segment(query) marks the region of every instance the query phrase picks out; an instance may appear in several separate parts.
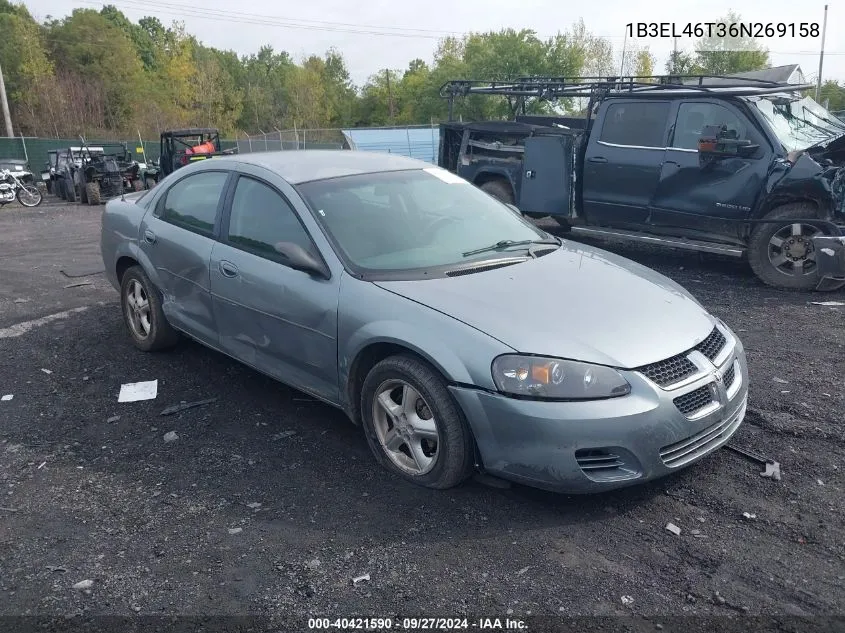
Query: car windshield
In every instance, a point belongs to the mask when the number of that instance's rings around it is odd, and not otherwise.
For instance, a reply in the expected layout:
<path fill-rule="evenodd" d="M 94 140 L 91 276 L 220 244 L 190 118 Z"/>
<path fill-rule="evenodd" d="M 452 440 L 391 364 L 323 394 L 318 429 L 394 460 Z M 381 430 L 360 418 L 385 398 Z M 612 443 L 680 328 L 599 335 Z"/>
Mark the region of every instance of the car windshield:
<path fill-rule="evenodd" d="M 433 168 L 348 176 L 309 182 L 297 187 L 343 256 L 357 269 L 372 271 L 402 271 L 455 265 L 492 257 L 501 257 L 503 252 L 528 248 L 525 243 L 551 238 L 507 206 L 481 190 L 447 171 Z M 470 253 L 483 248 L 483 253 Z"/>
<path fill-rule="evenodd" d="M 762 114 L 784 147 L 788 151 L 801 151 L 820 143 L 824 143 L 845 133 L 845 122 L 835 116 L 809 97 L 800 98 L 770 97 L 751 99 Z"/>

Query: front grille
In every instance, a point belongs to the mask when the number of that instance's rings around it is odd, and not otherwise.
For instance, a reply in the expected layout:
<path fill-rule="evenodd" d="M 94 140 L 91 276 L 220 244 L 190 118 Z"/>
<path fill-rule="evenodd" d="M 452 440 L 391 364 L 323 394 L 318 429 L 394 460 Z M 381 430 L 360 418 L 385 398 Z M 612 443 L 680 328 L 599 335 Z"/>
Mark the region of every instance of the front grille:
<path fill-rule="evenodd" d="M 670 385 L 680 381 L 696 373 L 697 369 L 695 365 L 684 355 L 677 356 L 642 367 L 637 369 L 655 383 L 662 387 Z"/>
<path fill-rule="evenodd" d="M 718 328 L 714 328 L 708 337 L 694 348 L 712 361 L 714 361 L 724 347 L 727 341 L 724 335 Z"/>
<path fill-rule="evenodd" d="M 717 447 L 731 436 L 741 424 L 746 410 L 747 402 L 743 402 L 739 409 L 730 417 L 715 424 L 692 436 L 678 442 L 663 447 L 660 451 L 661 458 L 665 465 L 672 467 L 682 466 L 702 456 Z"/>
<path fill-rule="evenodd" d="M 576 451 L 576 460 L 582 470 L 589 471 L 615 469 L 623 465 L 618 455 L 604 449 L 580 449 Z"/>
<path fill-rule="evenodd" d="M 732 364 L 730 368 L 725 372 L 724 377 L 724 383 L 726 388 L 730 388 L 735 380 L 735 366 Z"/>
<path fill-rule="evenodd" d="M 687 416 L 691 416 L 708 406 L 713 402 L 709 386 L 705 385 L 693 391 L 678 397 L 672 400 L 681 413 Z"/>

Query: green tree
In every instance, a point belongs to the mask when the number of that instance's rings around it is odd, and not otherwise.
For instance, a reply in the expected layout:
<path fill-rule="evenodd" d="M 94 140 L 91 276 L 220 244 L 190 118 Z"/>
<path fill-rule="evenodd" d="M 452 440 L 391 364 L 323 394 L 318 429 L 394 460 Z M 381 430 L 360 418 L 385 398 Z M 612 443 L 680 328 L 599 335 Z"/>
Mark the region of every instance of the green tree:
<path fill-rule="evenodd" d="M 828 109 L 832 111 L 845 110 L 845 86 L 841 86 L 837 81 L 831 80 L 827 80 L 822 83 L 819 99 L 822 103 L 828 100 Z"/>
<path fill-rule="evenodd" d="M 748 37 L 716 37 L 714 32 L 712 37 L 701 37 L 695 46 L 695 72 L 701 74 L 726 75 L 763 69 L 769 66 L 769 54 L 767 49 L 763 48 L 756 39 Z M 731 11 L 726 16 L 714 21 L 727 27 L 733 24 L 742 22 L 741 16 Z"/>

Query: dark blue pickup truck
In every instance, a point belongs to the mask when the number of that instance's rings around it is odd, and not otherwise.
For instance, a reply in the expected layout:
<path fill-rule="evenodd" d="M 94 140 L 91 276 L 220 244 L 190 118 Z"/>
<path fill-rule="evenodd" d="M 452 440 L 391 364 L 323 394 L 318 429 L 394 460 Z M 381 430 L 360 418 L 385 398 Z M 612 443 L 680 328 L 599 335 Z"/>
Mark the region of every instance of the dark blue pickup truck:
<path fill-rule="evenodd" d="M 512 82 L 453 81 L 442 86 L 441 95 L 450 99 L 450 116 L 457 96 L 477 94 L 501 95 L 516 103 L 510 120 L 441 123 L 439 165 L 461 176 L 532 218 L 552 217 L 573 234 L 655 243 L 672 247 L 744 257 L 761 281 L 780 288 L 834 290 L 845 285 L 845 162 L 845 123 L 801 92 L 811 87 L 732 78 L 693 76 L 590 80 L 558 78 L 525 78 Z M 526 105 L 539 100 L 553 103 L 580 97 L 588 99 L 584 117 L 526 114 Z"/>

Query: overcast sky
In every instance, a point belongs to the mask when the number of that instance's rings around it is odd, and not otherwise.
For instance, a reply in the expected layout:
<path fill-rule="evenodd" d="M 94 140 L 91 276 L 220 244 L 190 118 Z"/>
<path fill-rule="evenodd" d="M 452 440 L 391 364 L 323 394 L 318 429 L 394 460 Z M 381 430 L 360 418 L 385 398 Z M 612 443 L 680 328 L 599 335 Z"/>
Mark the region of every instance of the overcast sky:
<path fill-rule="evenodd" d="M 562 2 L 558 0 L 308 0 L 294 3 L 263 0 L 236 3 L 231 0 L 148 0 L 139 2 L 111 1 L 134 21 L 145 15 L 156 15 L 166 26 L 178 19 L 205 44 L 246 54 L 256 52 L 265 42 L 298 58 L 314 53 L 322 54 L 332 45 L 342 52 L 355 82 L 360 85 L 372 73 L 383 67 L 404 68 L 411 59 L 418 57 L 430 62 L 438 38 L 448 34 L 499 29 L 505 27 L 534 29 L 542 37 L 570 27 L 580 17 L 590 32 L 611 39 L 616 50 L 621 52 L 627 22 L 673 22 L 680 31 L 686 23 L 713 21 L 733 9 L 745 22 L 788 23 L 815 22 L 822 26 L 825 0 L 684 0 L 676 3 L 665 0 L 600 0 L 581 2 Z M 797 63 L 812 82 L 817 76 L 821 38 L 800 37 L 765 40 L 773 65 Z M 845 1 L 829 1 L 823 76 L 845 82 Z M 24 0 L 37 19 L 66 16 L 75 7 L 101 8 L 102 0 Z M 663 64 L 673 46 L 672 38 L 636 40 L 638 45 L 648 45 L 658 60 L 657 72 L 663 72 Z M 681 39 L 680 48 L 691 48 L 693 39 Z"/>

